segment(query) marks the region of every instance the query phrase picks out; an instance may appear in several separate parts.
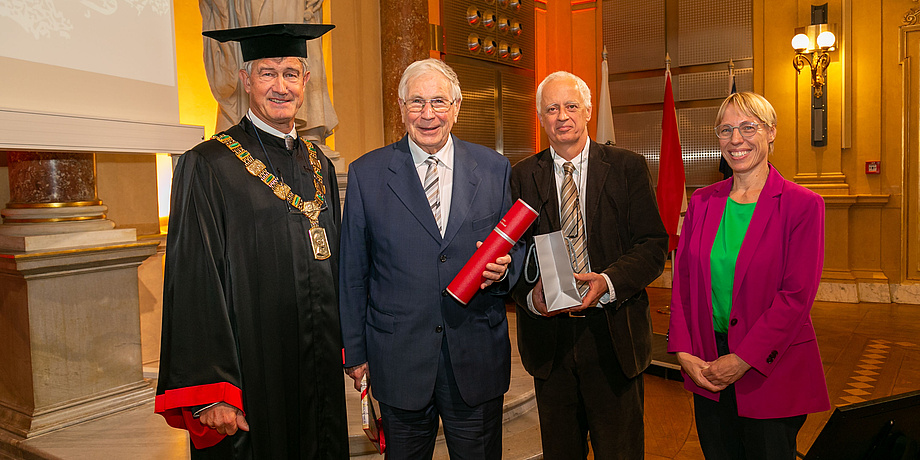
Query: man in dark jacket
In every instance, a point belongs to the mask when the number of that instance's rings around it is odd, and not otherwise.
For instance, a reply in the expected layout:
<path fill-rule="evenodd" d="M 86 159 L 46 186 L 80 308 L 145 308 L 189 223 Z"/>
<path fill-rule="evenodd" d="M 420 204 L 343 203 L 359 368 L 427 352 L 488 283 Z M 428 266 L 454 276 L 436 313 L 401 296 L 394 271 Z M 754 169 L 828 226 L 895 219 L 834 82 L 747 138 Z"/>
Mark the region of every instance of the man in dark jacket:
<path fill-rule="evenodd" d="M 642 373 L 650 363 L 651 327 L 646 286 L 662 273 L 669 239 L 659 215 L 645 158 L 630 151 L 590 141 L 586 127 L 591 115 L 590 91 L 582 79 L 565 71 L 548 75 L 537 90 L 537 113 L 551 147 L 514 165 L 511 182 L 513 199 L 521 198 L 539 211 L 539 218 L 523 238 L 528 248 L 533 247 L 533 236 L 561 230 L 571 246 L 571 261 L 583 303 L 577 307 L 547 312 L 542 278 L 535 279 L 536 266 L 527 266 L 512 293 L 517 305 L 518 345 L 524 366 L 534 377 L 545 459 L 586 458 L 588 432 L 596 459 L 642 459 L 644 448 Z"/>

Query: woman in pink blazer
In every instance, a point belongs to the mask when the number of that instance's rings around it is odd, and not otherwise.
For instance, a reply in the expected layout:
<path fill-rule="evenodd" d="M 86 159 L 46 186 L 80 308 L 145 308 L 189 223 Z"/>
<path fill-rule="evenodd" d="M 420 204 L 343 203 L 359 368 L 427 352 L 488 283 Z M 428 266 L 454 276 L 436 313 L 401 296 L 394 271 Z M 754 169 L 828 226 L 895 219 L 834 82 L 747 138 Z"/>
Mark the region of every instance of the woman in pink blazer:
<path fill-rule="evenodd" d="M 822 272 L 824 248 L 824 202 L 818 194 L 784 179 L 768 162 L 776 132 L 776 114 L 768 100 L 754 93 L 735 93 L 725 99 L 718 113 L 716 130 L 722 156 L 733 169 L 733 177 L 701 189 L 692 195 L 682 229 L 674 269 L 668 351 L 675 353 L 681 365 L 686 388 L 694 394 L 695 418 L 701 445 L 706 459 L 795 459 L 795 438 L 807 414 L 830 409 L 823 369 L 810 314 Z"/>

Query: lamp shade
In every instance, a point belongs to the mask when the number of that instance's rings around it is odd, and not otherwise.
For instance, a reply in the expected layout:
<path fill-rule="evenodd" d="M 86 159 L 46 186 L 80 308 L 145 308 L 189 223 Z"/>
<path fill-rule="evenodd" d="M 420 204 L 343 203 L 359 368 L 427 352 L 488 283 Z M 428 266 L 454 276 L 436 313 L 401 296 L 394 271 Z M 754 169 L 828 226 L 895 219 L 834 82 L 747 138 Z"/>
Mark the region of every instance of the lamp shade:
<path fill-rule="evenodd" d="M 818 35 L 817 40 L 817 44 L 819 48 L 824 49 L 828 49 L 834 46 L 836 38 L 832 32 L 828 31 L 824 31 Z"/>
<path fill-rule="evenodd" d="M 799 33 L 793 37 L 792 42 L 792 47 L 797 51 L 803 51 L 809 48 L 811 44 L 809 39 L 807 35 L 802 33 Z"/>

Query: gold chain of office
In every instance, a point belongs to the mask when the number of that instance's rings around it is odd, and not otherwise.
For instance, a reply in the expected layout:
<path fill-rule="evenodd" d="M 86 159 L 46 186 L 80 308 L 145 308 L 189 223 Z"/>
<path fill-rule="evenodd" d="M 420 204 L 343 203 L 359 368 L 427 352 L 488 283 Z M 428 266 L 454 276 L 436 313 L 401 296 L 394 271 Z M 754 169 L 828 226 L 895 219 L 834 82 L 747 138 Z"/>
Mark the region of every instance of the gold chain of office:
<path fill-rule="evenodd" d="M 306 216 L 310 222 L 310 228 L 309 232 L 315 258 L 322 261 L 331 255 L 325 231 L 319 224 L 318 217 L 325 204 L 325 187 L 315 146 L 311 143 L 302 139 L 309 152 L 309 160 L 314 173 L 313 177 L 316 193 L 313 201 L 306 201 L 299 195 L 293 192 L 290 187 L 269 171 L 263 162 L 255 158 L 251 154 L 229 135 L 222 133 L 211 136 L 227 146 L 245 166 L 248 172 L 259 179 L 273 191 L 274 195 L 286 202 Z"/>

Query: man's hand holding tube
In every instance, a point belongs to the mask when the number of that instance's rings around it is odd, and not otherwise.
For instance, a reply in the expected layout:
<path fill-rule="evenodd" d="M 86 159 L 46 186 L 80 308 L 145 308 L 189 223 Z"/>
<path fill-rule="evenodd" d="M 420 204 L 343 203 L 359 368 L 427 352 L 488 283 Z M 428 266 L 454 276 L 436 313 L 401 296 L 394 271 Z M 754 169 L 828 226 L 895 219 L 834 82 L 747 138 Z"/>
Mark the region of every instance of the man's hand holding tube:
<path fill-rule="evenodd" d="M 481 289 L 485 289 L 492 284 L 501 280 L 505 276 L 508 266 L 512 260 L 509 254 L 507 254 L 496 259 L 495 263 L 486 263 L 485 270 L 482 275 L 485 279 L 480 286 Z M 477 244 L 477 248 L 481 247 L 483 243 L 478 241 Z"/>

